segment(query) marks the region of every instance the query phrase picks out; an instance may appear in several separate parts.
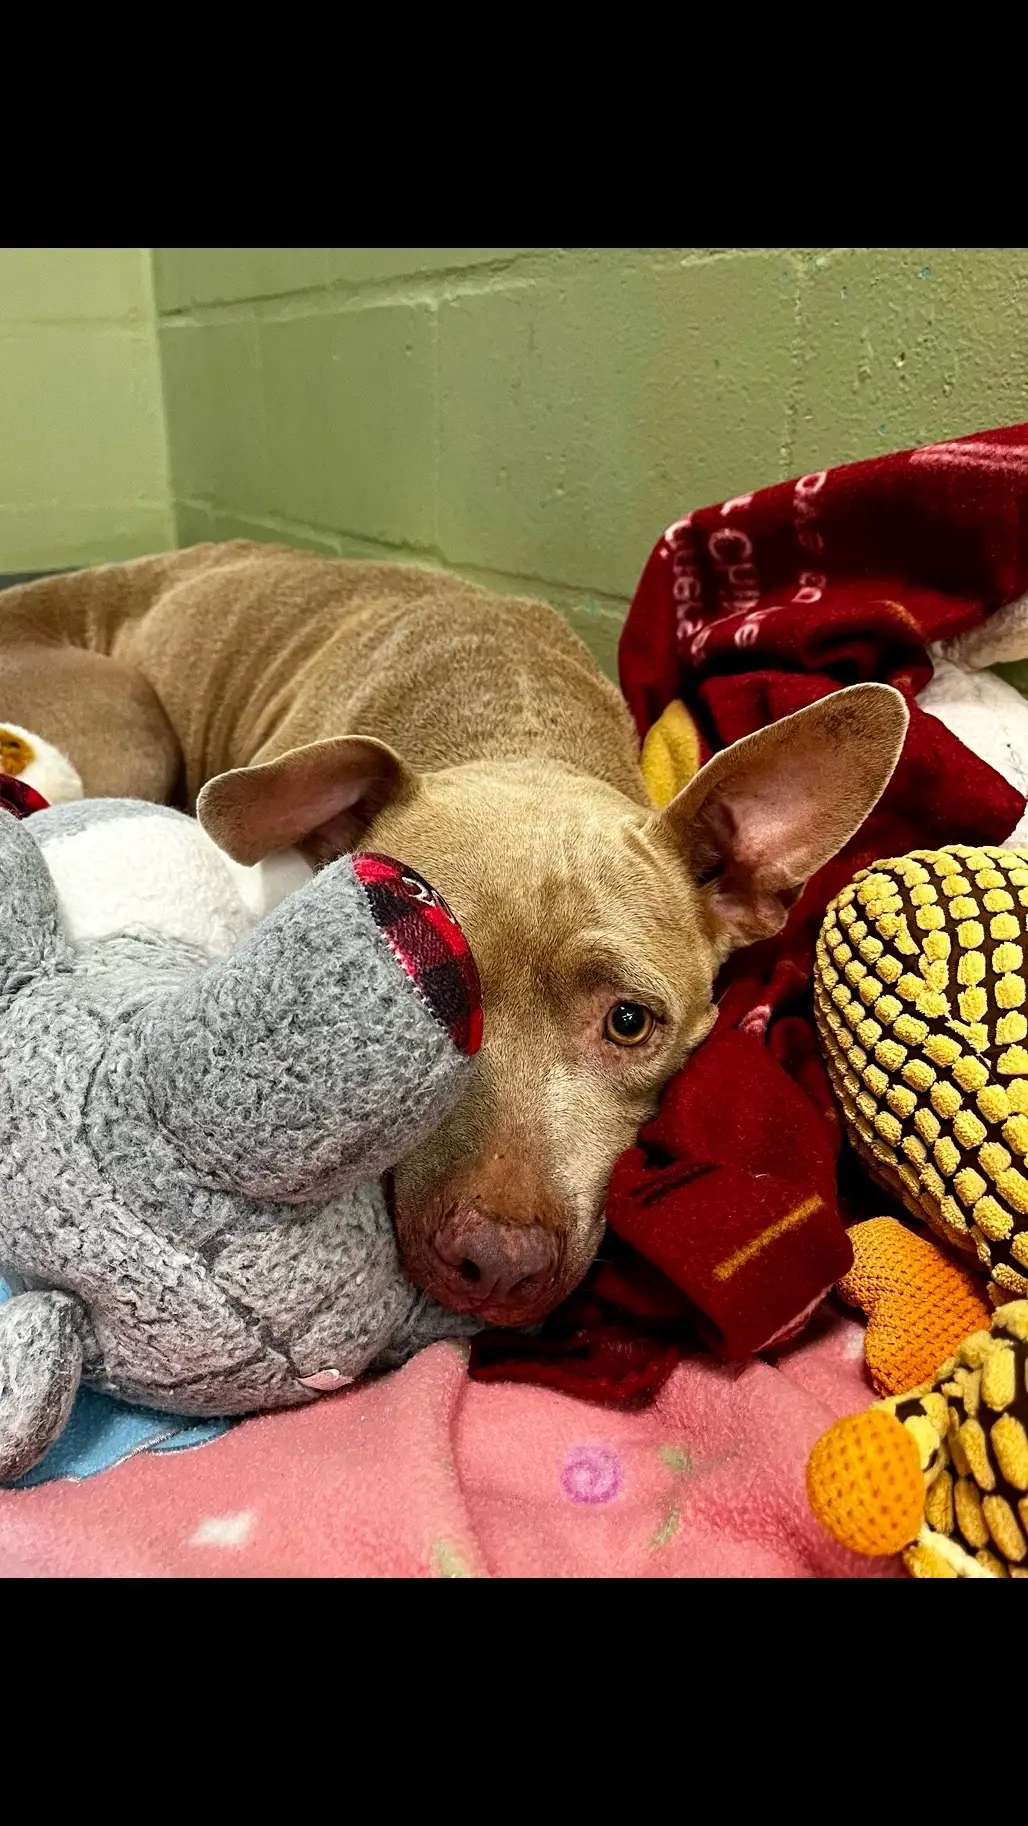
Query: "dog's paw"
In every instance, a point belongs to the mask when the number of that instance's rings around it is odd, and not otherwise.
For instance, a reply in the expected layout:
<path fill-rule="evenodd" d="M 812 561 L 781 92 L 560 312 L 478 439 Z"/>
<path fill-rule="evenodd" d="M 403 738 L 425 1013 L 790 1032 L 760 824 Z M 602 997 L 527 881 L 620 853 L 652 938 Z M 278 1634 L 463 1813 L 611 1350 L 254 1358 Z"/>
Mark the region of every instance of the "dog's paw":
<path fill-rule="evenodd" d="M 84 795 L 83 783 L 76 769 L 60 750 L 34 733 L 16 724 L 0 724 L 0 773 L 19 779 L 36 791 L 51 805 L 66 803 L 82 799 Z"/>

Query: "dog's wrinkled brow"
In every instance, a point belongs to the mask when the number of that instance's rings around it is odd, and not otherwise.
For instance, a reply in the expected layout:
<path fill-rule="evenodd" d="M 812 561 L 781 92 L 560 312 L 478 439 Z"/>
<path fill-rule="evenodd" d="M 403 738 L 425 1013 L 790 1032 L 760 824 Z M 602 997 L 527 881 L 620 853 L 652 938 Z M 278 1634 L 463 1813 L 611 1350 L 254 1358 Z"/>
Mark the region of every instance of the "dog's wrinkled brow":
<path fill-rule="evenodd" d="M 578 934 L 566 944 L 561 961 L 565 968 L 576 977 L 583 988 L 596 988 L 609 985 L 612 989 L 644 998 L 655 1014 L 667 1016 L 675 1000 L 667 980 L 653 970 L 652 963 L 623 940 L 606 931 L 586 931 Z"/>

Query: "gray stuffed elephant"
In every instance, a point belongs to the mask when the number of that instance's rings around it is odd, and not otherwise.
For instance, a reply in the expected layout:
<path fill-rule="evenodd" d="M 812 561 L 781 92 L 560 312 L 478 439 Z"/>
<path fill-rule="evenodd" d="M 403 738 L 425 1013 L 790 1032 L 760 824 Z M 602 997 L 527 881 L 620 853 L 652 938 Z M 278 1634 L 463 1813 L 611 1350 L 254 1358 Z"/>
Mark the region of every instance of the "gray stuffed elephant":
<path fill-rule="evenodd" d="M 389 859 L 366 854 L 333 863 L 276 907 L 224 957 L 147 931 L 72 945 L 42 849 L 15 815 L 0 810 L 0 1271 L 16 1295 L 0 1307 L 0 1481 L 13 1480 L 37 1464 L 65 1425 L 79 1382 L 149 1408 L 202 1417 L 226 1416 L 312 1401 L 372 1368 L 393 1367 L 435 1338 L 467 1336 L 477 1327 L 420 1294 L 403 1274 L 380 1176 L 427 1135 L 460 1096 L 482 1031 L 477 972 L 457 922 L 421 877 Z"/>

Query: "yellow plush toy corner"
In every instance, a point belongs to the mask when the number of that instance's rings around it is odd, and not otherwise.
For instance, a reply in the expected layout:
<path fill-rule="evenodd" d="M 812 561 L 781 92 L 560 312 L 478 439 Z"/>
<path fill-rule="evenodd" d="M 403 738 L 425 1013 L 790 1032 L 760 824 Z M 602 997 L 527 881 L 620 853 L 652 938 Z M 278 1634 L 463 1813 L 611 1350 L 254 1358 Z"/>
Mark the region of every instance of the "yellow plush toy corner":
<path fill-rule="evenodd" d="M 654 804 L 662 809 L 683 788 L 698 770 L 700 763 L 700 743 L 695 723 L 681 700 L 673 700 L 649 730 L 643 743 L 640 760 L 644 782 Z"/>

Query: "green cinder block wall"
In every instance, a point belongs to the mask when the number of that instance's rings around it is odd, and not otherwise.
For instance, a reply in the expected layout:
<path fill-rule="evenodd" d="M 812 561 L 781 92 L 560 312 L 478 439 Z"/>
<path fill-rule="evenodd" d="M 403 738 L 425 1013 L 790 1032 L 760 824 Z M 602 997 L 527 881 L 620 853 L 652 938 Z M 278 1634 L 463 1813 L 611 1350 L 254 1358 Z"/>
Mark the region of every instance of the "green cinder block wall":
<path fill-rule="evenodd" d="M 178 540 L 241 535 L 297 542 L 330 552 L 444 565 L 499 588 L 540 596 L 566 611 L 610 670 L 623 612 L 651 545 L 684 510 L 812 469 L 1028 418 L 1028 250 L 876 249 L 787 250 L 691 249 L 569 250 L 565 249 L 154 249 L 154 268 Z"/>
<path fill-rule="evenodd" d="M 175 541 L 149 248 L 0 248 L 0 571 L 12 572 L 90 564 L 168 548 Z"/>
<path fill-rule="evenodd" d="M 565 611 L 610 671 L 624 609 L 653 541 L 683 510 L 807 470 L 1028 417 L 1028 249 L 0 249 L 0 570 L 96 562 L 212 537 L 250 536 L 455 569 L 496 588 L 539 596 Z"/>

